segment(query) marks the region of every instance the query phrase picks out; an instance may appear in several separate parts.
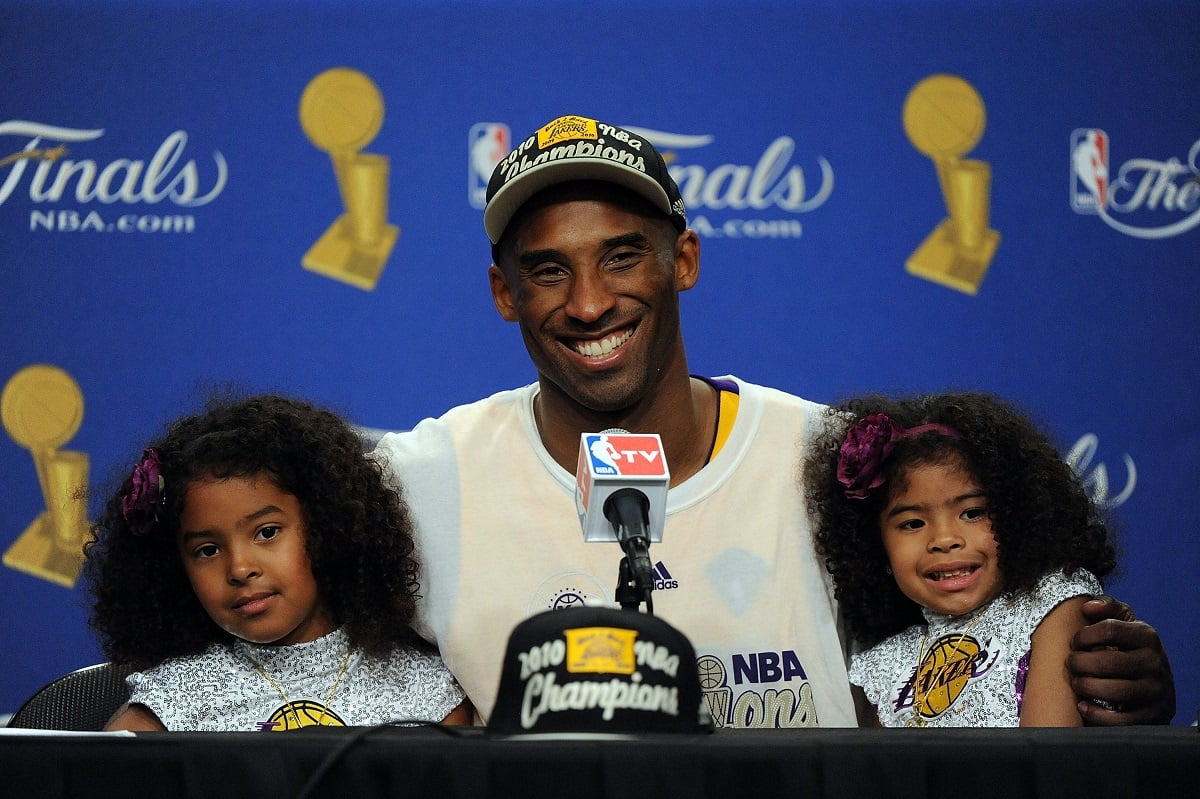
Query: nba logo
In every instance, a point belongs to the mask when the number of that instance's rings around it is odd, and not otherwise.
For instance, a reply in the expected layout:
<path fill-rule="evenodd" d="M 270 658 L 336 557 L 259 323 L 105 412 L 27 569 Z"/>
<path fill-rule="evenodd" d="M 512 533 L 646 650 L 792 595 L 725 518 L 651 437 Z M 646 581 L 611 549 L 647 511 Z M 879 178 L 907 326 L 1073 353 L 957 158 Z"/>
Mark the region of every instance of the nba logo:
<path fill-rule="evenodd" d="M 469 202 L 473 208 L 484 209 L 486 202 L 486 189 L 495 166 L 511 151 L 511 139 L 509 127 L 502 123 L 477 123 L 471 127 L 469 135 Z"/>
<path fill-rule="evenodd" d="M 1078 213 L 1098 213 L 1107 207 L 1109 200 L 1109 138 L 1102 129 L 1077 129 L 1072 132 L 1070 141 L 1071 161 L 1071 207 Z"/>
<path fill-rule="evenodd" d="M 662 477 L 667 475 L 660 438 L 654 435 L 620 434 L 591 434 L 585 436 L 586 448 L 591 460 L 591 471 L 598 476 L 611 476 Z"/>
<path fill-rule="evenodd" d="M 616 528 L 603 511 L 608 500 L 618 491 L 631 488 L 645 495 L 649 503 L 649 537 L 652 542 L 662 541 L 670 477 L 660 436 L 656 434 L 638 434 L 612 431 L 597 434 L 581 433 L 576 473 L 576 507 L 579 514 L 585 541 L 616 541 Z"/>

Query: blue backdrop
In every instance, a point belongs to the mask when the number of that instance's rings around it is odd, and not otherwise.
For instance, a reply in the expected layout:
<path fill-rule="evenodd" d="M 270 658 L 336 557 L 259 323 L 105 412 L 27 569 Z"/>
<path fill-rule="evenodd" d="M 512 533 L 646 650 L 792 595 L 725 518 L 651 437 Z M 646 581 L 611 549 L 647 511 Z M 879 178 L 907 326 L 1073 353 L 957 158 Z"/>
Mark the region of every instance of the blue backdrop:
<path fill-rule="evenodd" d="M 1200 54 L 1198 2 L 819 2 L 462 2 L 0 2 L 0 287 L 0 364 L 5 430 L 0 439 L 0 672 L 0 713 L 58 674 L 102 658 L 86 626 L 85 592 L 73 579 L 71 548 L 86 514 L 59 509 L 74 481 L 105 487 L 167 420 L 196 406 L 211 382 L 299 394 L 339 409 L 367 428 L 403 428 L 447 408 L 535 378 L 517 331 L 496 316 L 487 288 L 489 252 L 477 202 L 481 177 L 518 136 L 569 112 L 642 129 L 666 152 L 702 239 L 702 280 L 682 301 L 692 371 L 736 375 L 828 402 L 858 391 L 975 388 L 1000 392 L 1032 410 L 1120 523 L 1121 572 L 1108 586 L 1160 630 L 1177 675 L 1181 723 L 1191 723 L 1200 704 L 1197 589 L 1200 452 L 1197 300 L 1200 296 Z"/>

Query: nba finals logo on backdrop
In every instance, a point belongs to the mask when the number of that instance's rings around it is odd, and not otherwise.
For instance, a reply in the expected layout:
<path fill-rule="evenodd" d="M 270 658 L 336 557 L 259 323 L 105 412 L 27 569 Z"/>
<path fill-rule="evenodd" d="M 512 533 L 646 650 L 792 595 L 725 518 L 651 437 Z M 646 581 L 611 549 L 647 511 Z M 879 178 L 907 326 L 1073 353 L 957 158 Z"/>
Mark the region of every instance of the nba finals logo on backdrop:
<path fill-rule="evenodd" d="M 1123 454 L 1125 478 L 1123 487 L 1115 495 L 1110 488 L 1109 471 L 1105 462 L 1101 461 L 1093 467 L 1092 462 L 1099 448 L 1099 439 L 1095 434 L 1089 433 L 1080 437 L 1066 455 L 1065 460 L 1082 483 L 1087 494 L 1096 506 L 1106 509 L 1112 509 L 1124 504 L 1132 495 L 1137 485 L 1137 471 L 1135 462 L 1127 452 Z"/>
<path fill-rule="evenodd" d="M 84 558 L 83 546 L 88 529 L 84 491 L 87 485 L 89 463 L 87 454 L 60 449 L 75 435 L 81 425 L 84 405 L 79 387 L 65 371 L 53 366 L 40 364 L 23 368 L 9 380 L 0 396 L 0 419 L 13 441 L 30 451 L 46 507 L 19 536 L 3 555 L 3 565 L 70 588 L 74 586 Z"/>
<path fill-rule="evenodd" d="M 1099 208 L 1108 207 L 1108 193 L 1109 143 L 1107 133 L 1098 129 L 1078 129 L 1071 133 L 1071 207 L 1078 213 L 1097 213 Z"/>
<path fill-rule="evenodd" d="M 1096 216 L 1114 230 L 1136 238 L 1157 239 L 1179 235 L 1200 225 L 1200 139 L 1191 145 L 1185 164 L 1175 157 L 1164 160 L 1137 158 L 1125 161 L 1115 173 L 1110 166 L 1110 143 L 1108 134 L 1101 129 L 1085 128 L 1072 131 L 1070 138 L 1070 204 L 1075 213 Z M 1118 220 L 1113 214 L 1122 215 L 1127 221 Z M 1173 221 L 1157 224 L 1164 217 Z M 1142 224 L 1135 224 L 1133 220 L 1144 220 Z"/>
<path fill-rule="evenodd" d="M 661 154 L 689 212 L 689 226 L 701 236 L 713 238 L 764 239 L 793 239 L 802 237 L 803 227 L 798 215 L 814 211 L 824 205 L 833 192 L 834 171 L 829 161 L 821 156 L 816 159 L 820 177 L 816 184 L 799 164 L 791 163 L 796 151 L 796 141 L 788 136 L 778 136 L 768 144 L 753 164 L 727 162 L 708 165 L 680 162 L 679 151 L 697 150 L 712 145 L 715 137 L 705 134 L 683 134 L 625 125 L 626 130 L 651 142 Z M 487 183 L 495 167 L 511 150 L 509 127 L 499 123 L 481 123 L 471 127 L 469 173 L 471 206 L 484 209 Z"/>
<path fill-rule="evenodd" d="M 305 134 L 317 148 L 329 154 L 344 210 L 302 258 L 302 264 L 306 269 L 368 291 L 375 288 L 399 234 L 399 227 L 387 222 L 389 161 L 385 156 L 360 152 L 378 135 L 384 116 L 384 104 L 377 86 L 363 72 L 339 67 L 322 72 L 310 81 L 300 98 L 299 119 Z"/>
<path fill-rule="evenodd" d="M 948 217 L 942 220 L 907 260 L 906 268 L 909 273 L 971 295 L 977 293 L 1000 242 L 1000 233 L 989 228 L 991 168 L 987 162 L 963 158 L 981 139 L 985 125 L 985 107 L 978 93 L 969 83 L 958 76 L 939 74 L 924 79 L 911 90 L 903 106 L 903 125 L 910 142 L 933 161 Z"/>
<path fill-rule="evenodd" d="M 471 127 L 468 140 L 469 200 L 472 207 L 483 210 L 486 205 L 486 190 L 492 174 L 496 167 L 511 150 L 511 135 L 509 127 L 502 123 L 478 123 Z"/>
<path fill-rule="evenodd" d="M 23 190 L 34 207 L 30 212 L 28 231 L 60 233 L 193 233 L 197 222 L 192 214 L 116 213 L 112 207 L 155 206 L 165 201 L 183 209 L 207 205 L 216 199 L 225 187 L 228 169 L 222 153 L 214 151 L 215 175 L 187 156 L 189 138 L 185 130 L 177 130 L 167 136 L 149 159 L 121 156 L 102 164 L 93 158 L 82 158 L 74 151 L 105 136 L 105 129 L 70 128 L 33 121 L 13 120 L 0 122 L 0 207 Z M 9 150 L 10 137 L 17 137 L 16 150 Z"/>

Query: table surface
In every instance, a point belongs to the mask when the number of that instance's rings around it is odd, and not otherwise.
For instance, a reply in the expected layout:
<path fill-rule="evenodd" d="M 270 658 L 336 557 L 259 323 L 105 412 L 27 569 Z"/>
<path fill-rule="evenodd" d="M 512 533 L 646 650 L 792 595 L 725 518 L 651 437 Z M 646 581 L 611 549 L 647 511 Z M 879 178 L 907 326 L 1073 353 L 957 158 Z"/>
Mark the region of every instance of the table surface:
<path fill-rule="evenodd" d="M 1168 797 L 1200 795 L 1200 733 L 1190 727 L 1149 727 L 1120 729 L 892 730 L 722 730 L 712 734 L 621 737 L 580 736 L 496 738 L 476 728 L 314 728 L 286 733 L 37 734 L 11 729 L 0 735 L 0 790 L 8 796 L 65 797 L 221 796 L 272 797 L 347 796 L 442 796 L 697 797 L 784 796 L 957 797 Z"/>

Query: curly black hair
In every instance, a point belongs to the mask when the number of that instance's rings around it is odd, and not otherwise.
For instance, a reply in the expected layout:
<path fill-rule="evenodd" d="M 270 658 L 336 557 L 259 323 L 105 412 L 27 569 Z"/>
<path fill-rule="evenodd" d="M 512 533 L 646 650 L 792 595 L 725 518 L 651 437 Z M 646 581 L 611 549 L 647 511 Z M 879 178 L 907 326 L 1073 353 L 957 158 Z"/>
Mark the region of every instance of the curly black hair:
<path fill-rule="evenodd" d="M 910 626 L 925 623 L 919 606 L 902 593 L 887 570 L 888 560 L 880 534 L 879 517 L 894 491 L 903 490 L 909 470 L 916 466 L 957 461 L 963 465 L 985 492 L 1006 595 L 1031 590 L 1042 576 L 1053 571 L 1073 572 L 1084 567 L 1100 579 L 1116 567 L 1116 551 L 1110 537 L 1109 526 L 1051 440 L 1016 406 L 992 395 L 974 391 L 895 398 L 869 394 L 829 409 L 826 427 L 816 438 L 804 468 L 804 488 L 813 520 L 817 552 L 830 572 L 849 633 L 863 646 L 870 646 Z M 863 499 L 849 499 L 836 479 L 839 448 L 848 428 L 857 420 L 874 413 L 885 413 L 906 430 L 927 423 L 945 424 L 960 432 L 962 439 L 931 432 L 900 439 L 881 469 L 886 482 Z"/>
<path fill-rule="evenodd" d="M 150 532 L 135 536 L 122 512 L 122 500 L 132 488 L 132 476 L 125 478 L 103 507 L 86 548 L 85 572 L 93 602 L 89 622 L 109 659 L 145 668 L 172 657 L 199 653 L 211 643 L 232 641 L 232 636 L 209 619 L 185 573 L 176 540 L 188 486 L 198 480 L 264 476 L 298 500 L 305 516 L 307 552 L 320 594 L 354 646 L 372 654 L 384 654 L 395 644 L 418 641 L 410 627 L 419 586 L 409 510 L 381 464 L 364 452 L 363 440 L 339 415 L 299 400 L 271 394 L 238 400 L 226 397 L 210 400 L 202 412 L 176 420 L 161 437 L 147 445 L 157 450 L 166 492 Z"/>

